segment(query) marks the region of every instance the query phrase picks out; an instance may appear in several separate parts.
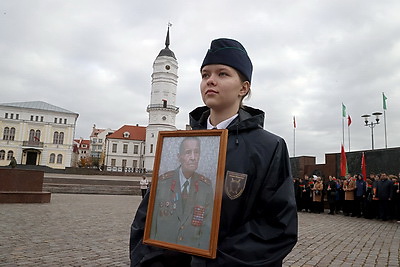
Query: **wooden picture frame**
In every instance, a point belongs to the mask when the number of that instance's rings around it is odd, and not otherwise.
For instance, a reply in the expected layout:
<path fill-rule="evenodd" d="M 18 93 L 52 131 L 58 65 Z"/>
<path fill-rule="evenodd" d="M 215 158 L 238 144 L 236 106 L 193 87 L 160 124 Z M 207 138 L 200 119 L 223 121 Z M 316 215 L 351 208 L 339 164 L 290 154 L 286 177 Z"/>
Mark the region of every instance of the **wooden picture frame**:
<path fill-rule="evenodd" d="M 215 258 L 217 246 L 224 177 L 228 130 L 191 130 L 189 131 L 160 131 L 158 138 L 150 194 L 143 241 L 146 244 L 208 258 Z M 185 181 L 190 181 L 189 185 L 185 187 Z"/>

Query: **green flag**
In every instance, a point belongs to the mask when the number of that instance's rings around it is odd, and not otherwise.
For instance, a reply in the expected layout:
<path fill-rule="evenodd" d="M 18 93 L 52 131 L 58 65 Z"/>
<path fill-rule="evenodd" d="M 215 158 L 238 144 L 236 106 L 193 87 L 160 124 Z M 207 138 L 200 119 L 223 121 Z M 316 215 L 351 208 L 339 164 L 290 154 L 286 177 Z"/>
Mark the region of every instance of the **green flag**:
<path fill-rule="evenodd" d="M 342 102 L 342 117 L 346 117 L 346 107 Z"/>
<path fill-rule="evenodd" d="M 386 110 L 387 108 L 386 102 L 387 98 L 384 93 L 385 92 L 382 92 L 383 100 L 383 109 Z"/>

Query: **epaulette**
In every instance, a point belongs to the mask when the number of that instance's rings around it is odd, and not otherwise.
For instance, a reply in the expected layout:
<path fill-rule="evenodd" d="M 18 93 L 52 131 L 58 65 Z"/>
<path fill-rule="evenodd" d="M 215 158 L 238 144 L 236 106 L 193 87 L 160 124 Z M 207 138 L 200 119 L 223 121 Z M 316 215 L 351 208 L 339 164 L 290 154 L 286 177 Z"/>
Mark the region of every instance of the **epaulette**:
<path fill-rule="evenodd" d="M 174 177 L 175 173 L 175 171 L 171 171 L 167 172 L 159 176 L 159 179 L 162 180 L 170 179 L 170 178 Z"/>
<path fill-rule="evenodd" d="M 199 180 L 200 180 L 205 183 L 209 185 L 211 185 L 211 180 L 202 175 L 199 175 Z"/>

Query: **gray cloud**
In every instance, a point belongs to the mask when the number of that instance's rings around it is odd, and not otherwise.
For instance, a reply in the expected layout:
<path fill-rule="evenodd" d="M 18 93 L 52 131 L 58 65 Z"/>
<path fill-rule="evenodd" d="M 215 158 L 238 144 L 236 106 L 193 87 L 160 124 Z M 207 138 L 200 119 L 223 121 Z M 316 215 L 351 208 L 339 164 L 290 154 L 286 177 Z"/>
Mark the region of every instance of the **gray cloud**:
<path fill-rule="evenodd" d="M 265 128 L 284 137 L 293 155 L 293 115 L 297 116 L 296 155 L 316 155 L 319 162 L 324 162 L 323 153 L 339 152 L 342 139 L 341 103 L 345 104 L 353 122 L 351 126 L 351 150 L 369 149 L 371 145 L 370 129 L 363 127 L 362 114 L 382 110 L 382 91 L 388 96 L 387 125 L 389 147 L 400 146 L 400 110 L 396 107 L 400 99 L 400 77 L 398 69 L 400 64 L 400 19 L 396 12 L 400 7 L 399 1 L 291 1 L 253 1 L 246 4 L 229 1 L 113 1 L 17 1 L 5 0 L 0 3 L 0 80 L 1 102 L 12 102 L 42 100 L 80 114 L 76 134 L 87 139 L 94 123 L 99 127 L 116 129 L 125 124 L 147 125 L 148 115 L 145 111 L 150 99 L 152 63 L 164 45 L 167 23 L 171 20 L 171 47 L 179 61 L 179 79 L 177 101 L 180 111 L 177 117 L 177 128 L 183 128 L 188 121 L 188 113 L 198 105 L 202 105 L 199 89 L 200 76 L 199 67 L 211 40 L 220 37 L 236 38 L 244 44 L 253 60 L 254 72 L 251 97 L 247 104 L 266 111 Z M 375 148 L 384 148 L 384 126 L 375 127 Z M 348 150 L 347 126 L 345 144 Z"/>

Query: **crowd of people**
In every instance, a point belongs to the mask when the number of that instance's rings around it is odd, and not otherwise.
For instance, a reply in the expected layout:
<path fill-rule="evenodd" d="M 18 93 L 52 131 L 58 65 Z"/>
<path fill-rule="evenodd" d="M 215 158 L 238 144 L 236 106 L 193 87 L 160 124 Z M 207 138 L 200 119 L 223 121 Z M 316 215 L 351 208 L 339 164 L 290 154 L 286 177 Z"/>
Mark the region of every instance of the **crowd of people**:
<path fill-rule="evenodd" d="M 362 174 L 357 174 L 353 176 L 349 175 L 340 179 L 330 176 L 324 181 L 321 177 L 314 175 L 310 177 L 306 175 L 302 178 L 294 178 L 294 184 L 297 206 L 298 211 L 317 213 L 324 213 L 325 207 L 330 209 L 328 214 L 334 215 L 337 214 L 354 217 L 363 217 L 367 219 L 378 219 L 384 221 L 393 220 L 400 224 L 400 189 L 399 184 L 400 180 L 400 176 L 392 175 L 388 175 L 384 173 L 378 174 L 371 174 L 365 179 Z"/>

